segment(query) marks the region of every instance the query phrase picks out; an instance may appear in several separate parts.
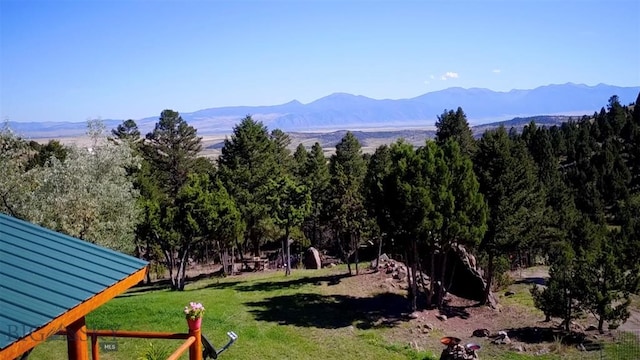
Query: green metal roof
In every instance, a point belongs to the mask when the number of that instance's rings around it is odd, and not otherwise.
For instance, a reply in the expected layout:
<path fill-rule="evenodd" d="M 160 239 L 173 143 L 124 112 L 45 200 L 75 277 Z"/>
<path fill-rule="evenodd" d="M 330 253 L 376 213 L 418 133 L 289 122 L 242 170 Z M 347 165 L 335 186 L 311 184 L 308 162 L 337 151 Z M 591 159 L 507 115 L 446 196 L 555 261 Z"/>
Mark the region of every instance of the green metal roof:
<path fill-rule="evenodd" d="M 0 213 L 0 350 L 27 335 L 97 294 L 142 269 L 147 265 L 145 261 L 59 233 L 44 228 Z"/>

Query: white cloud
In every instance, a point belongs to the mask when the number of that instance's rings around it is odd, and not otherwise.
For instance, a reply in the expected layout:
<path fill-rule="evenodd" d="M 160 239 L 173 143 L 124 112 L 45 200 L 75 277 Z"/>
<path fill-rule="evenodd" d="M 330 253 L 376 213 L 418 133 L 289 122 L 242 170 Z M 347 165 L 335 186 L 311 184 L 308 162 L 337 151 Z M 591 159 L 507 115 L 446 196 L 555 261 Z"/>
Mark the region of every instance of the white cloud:
<path fill-rule="evenodd" d="M 433 79 L 431 80 L 435 79 L 435 76 L 434 75 L 430 75 L 430 79 Z"/>
<path fill-rule="evenodd" d="M 441 75 L 440 79 L 443 80 L 451 79 L 455 79 L 459 77 L 459 74 L 455 72 L 446 72 L 445 74 Z"/>
<path fill-rule="evenodd" d="M 496 74 L 497 74 L 501 73 L 501 69 L 493 69 L 492 72 Z"/>
<path fill-rule="evenodd" d="M 425 85 L 429 85 L 430 83 L 430 81 L 426 80 L 423 82 Z"/>

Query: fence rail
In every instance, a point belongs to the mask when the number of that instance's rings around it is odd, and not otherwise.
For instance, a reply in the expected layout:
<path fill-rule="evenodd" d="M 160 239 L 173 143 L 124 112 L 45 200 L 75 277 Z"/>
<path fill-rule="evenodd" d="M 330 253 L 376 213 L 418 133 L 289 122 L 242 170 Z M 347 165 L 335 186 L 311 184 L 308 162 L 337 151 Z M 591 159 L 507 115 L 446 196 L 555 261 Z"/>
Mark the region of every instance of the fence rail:
<path fill-rule="evenodd" d="M 188 348 L 189 352 L 189 360 L 203 360 L 201 332 L 200 328 L 184 333 L 154 332 L 131 331 L 113 330 L 87 330 L 83 335 L 91 338 L 91 354 L 92 360 L 99 360 L 100 356 L 98 338 L 101 337 L 124 338 L 159 339 L 164 339 L 185 340 L 169 357 L 167 360 L 177 360 Z M 68 335 L 66 330 L 61 330 L 55 334 L 66 336 Z"/>

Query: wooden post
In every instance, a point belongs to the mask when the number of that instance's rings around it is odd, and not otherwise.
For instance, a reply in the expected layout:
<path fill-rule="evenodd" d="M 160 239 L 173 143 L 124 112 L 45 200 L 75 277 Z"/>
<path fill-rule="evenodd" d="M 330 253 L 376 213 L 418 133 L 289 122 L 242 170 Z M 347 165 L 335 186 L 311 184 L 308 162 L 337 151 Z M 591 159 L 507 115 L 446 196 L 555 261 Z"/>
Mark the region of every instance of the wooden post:
<path fill-rule="evenodd" d="M 87 330 L 84 316 L 83 316 L 66 327 L 67 337 L 68 359 L 71 360 L 89 360 L 87 342 Z"/>
<path fill-rule="evenodd" d="M 196 329 L 189 329 L 189 336 L 195 337 L 195 341 L 189 348 L 189 360 L 202 360 L 202 346 L 201 331 L 201 327 Z"/>
<path fill-rule="evenodd" d="M 95 335 L 91 335 L 91 348 L 92 360 L 99 360 L 100 355 L 98 345 L 98 336 L 94 334 Z"/>

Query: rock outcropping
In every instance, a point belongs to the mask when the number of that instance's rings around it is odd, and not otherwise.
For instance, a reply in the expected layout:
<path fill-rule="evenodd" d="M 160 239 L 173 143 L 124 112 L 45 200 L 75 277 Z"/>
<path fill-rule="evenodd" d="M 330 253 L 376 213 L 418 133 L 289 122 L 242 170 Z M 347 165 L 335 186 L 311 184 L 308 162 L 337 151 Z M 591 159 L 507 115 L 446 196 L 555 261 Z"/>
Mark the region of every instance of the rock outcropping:
<path fill-rule="evenodd" d="M 320 269 L 322 266 L 322 264 L 318 250 L 313 247 L 310 247 L 305 253 L 303 261 L 304 265 L 306 269 Z"/>

